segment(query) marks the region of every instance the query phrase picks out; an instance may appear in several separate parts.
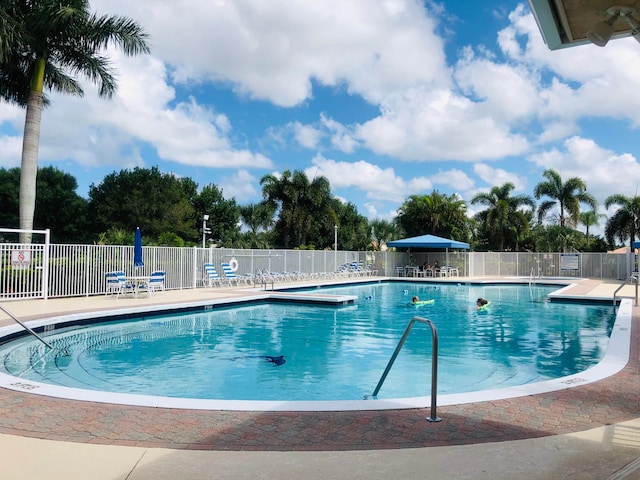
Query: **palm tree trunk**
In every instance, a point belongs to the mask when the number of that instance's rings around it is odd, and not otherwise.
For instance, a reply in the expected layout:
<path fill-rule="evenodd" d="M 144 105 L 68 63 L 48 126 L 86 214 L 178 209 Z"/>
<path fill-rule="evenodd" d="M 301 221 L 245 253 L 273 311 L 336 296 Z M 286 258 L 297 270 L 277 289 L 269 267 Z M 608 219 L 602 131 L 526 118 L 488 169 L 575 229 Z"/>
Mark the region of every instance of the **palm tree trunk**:
<path fill-rule="evenodd" d="M 43 100 L 42 93 L 31 90 L 29 97 L 26 112 L 26 118 L 24 132 L 20 176 L 19 213 L 20 229 L 27 230 L 33 229 L 33 222 L 35 209 L 36 189 L 36 181 L 38 165 L 38 160 L 39 142 L 41 121 L 43 106 Z M 20 239 L 21 243 L 31 243 L 31 233 L 20 233 Z"/>

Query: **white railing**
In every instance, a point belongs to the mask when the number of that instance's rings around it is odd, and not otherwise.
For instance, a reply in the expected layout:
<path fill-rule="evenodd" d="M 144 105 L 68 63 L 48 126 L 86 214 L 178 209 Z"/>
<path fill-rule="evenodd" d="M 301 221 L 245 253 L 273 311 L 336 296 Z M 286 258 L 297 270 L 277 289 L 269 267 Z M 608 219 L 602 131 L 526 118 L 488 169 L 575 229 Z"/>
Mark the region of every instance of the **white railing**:
<path fill-rule="evenodd" d="M 529 277 L 533 268 L 542 277 L 582 277 L 624 280 L 630 275 L 631 256 L 627 255 L 599 253 L 580 253 L 580 271 L 564 271 L 560 269 L 560 253 L 470 252 L 462 251 L 438 252 L 381 252 L 239 249 L 186 247 L 143 247 L 144 266 L 136 270 L 133 265 L 133 246 L 71 245 L 22 244 L 15 243 L 0 243 L 0 299 L 36 298 L 86 296 L 104 294 L 106 289 L 105 272 L 123 270 L 128 275 L 148 275 L 155 270 L 164 270 L 166 274 L 165 289 L 181 289 L 205 287 L 203 267 L 204 263 L 213 263 L 221 273 L 220 264 L 235 258 L 239 266 L 237 274 L 255 274 L 258 270 L 277 273 L 288 272 L 301 272 L 307 278 L 316 278 L 338 270 L 341 265 L 359 262 L 384 276 L 395 276 L 396 267 L 438 262 L 442 266 L 458 268 L 461 277 Z M 27 268 L 15 257 L 19 251 L 28 252 L 32 263 Z M 278 278 L 297 278 L 293 275 Z"/>

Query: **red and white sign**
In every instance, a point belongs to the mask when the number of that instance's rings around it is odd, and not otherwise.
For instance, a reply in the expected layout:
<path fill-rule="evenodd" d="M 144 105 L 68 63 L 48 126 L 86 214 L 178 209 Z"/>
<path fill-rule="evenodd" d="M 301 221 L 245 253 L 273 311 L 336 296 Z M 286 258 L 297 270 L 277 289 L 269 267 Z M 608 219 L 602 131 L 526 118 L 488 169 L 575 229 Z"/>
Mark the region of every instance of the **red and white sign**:
<path fill-rule="evenodd" d="M 24 269 L 28 268 L 31 264 L 31 251 L 27 250 L 12 250 L 11 255 L 11 261 L 13 269 Z"/>

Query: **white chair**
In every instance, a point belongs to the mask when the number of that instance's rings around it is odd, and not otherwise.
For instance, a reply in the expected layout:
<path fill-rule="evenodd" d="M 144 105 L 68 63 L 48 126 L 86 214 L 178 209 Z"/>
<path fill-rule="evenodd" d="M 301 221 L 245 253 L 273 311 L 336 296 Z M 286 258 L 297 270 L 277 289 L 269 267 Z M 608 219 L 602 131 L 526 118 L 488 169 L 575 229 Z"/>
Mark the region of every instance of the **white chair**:
<path fill-rule="evenodd" d="M 105 279 L 107 283 L 106 294 L 112 293 L 116 293 L 116 298 L 118 298 L 120 294 L 135 293 L 135 289 L 126 279 L 125 273 L 123 271 L 105 272 Z"/>
<path fill-rule="evenodd" d="M 218 286 L 222 286 L 222 278 L 219 276 L 215 267 L 212 263 L 204 263 L 204 280 L 208 282 L 209 286 L 213 286 L 217 284 Z"/>
<path fill-rule="evenodd" d="M 114 294 L 119 295 L 121 291 L 121 286 L 116 272 L 107 272 L 105 274 L 106 286 L 106 290 L 105 294 L 108 295 L 111 293 L 116 293 Z"/>
<path fill-rule="evenodd" d="M 149 294 L 152 294 L 157 291 L 160 291 L 164 293 L 165 289 L 165 283 L 166 271 L 155 271 L 151 273 L 151 274 L 148 282 L 146 286 Z"/>
<path fill-rule="evenodd" d="M 231 285 L 234 281 L 236 286 L 238 286 L 238 278 L 235 272 L 231 267 L 229 263 L 222 263 L 221 265 L 226 282 L 230 285 Z"/>

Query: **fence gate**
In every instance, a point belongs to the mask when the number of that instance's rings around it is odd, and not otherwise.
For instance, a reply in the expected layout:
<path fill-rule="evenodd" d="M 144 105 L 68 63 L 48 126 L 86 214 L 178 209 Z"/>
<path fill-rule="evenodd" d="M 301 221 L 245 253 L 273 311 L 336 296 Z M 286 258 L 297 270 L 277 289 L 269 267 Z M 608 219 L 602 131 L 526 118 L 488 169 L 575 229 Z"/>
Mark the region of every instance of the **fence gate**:
<path fill-rule="evenodd" d="M 48 298 L 48 263 L 50 235 L 50 230 L 30 230 L 4 229 L 0 228 L 0 300 L 32 298 Z M 21 243 L 18 236 L 22 233 L 31 233 L 32 243 Z"/>

